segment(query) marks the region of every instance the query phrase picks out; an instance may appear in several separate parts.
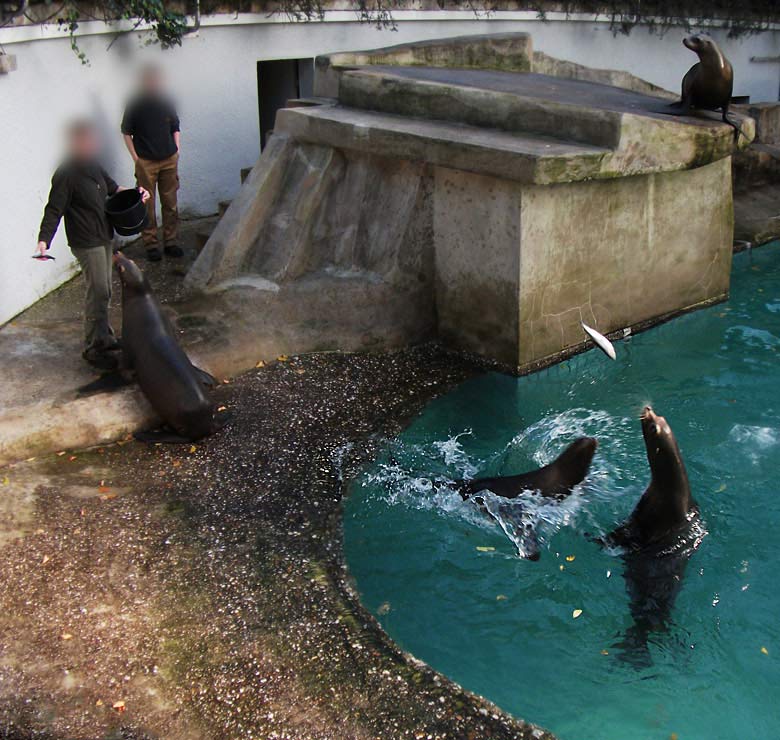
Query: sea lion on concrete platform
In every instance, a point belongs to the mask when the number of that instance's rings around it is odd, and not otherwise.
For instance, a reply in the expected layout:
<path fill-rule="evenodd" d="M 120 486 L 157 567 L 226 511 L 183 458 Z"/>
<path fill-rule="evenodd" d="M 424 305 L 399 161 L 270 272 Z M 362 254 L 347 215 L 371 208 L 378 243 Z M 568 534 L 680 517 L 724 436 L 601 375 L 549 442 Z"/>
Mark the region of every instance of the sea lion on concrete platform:
<path fill-rule="evenodd" d="M 735 129 L 735 138 L 742 132 L 739 126 L 728 119 L 728 112 L 733 90 L 733 68 L 715 42 L 707 35 L 690 35 L 683 40 L 683 44 L 698 55 L 700 61 L 691 67 L 684 77 L 682 83 L 681 100 L 672 105 L 679 110 L 679 115 L 688 115 L 691 110 L 721 110 L 723 121 Z"/>
<path fill-rule="evenodd" d="M 648 405 L 643 411 L 641 421 L 647 456 L 651 472 L 651 481 L 628 520 L 605 539 L 604 544 L 621 547 L 624 551 L 626 589 L 630 598 L 630 609 L 634 623 L 619 646 L 624 650 L 623 655 L 628 661 L 641 665 L 649 664 L 648 642 L 650 634 L 667 630 L 688 561 L 707 533 L 701 522 L 698 506 L 691 494 L 687 473 L 673 432 L 664 418 L 655 414 Z"/>
<path fill-rule="evenodd" d="M 123 382 L 127 383 L 129 375 L 133 374 L 142 391 L 168 428 L 135 435 L 143 441 L 176 442 L 193 441 L 211 434 L 222 425 L 216 421 L 214 405 L 204 391 L 204 387 L 217 385 L 217 380 L 193 365 L 177 341 L 174 329 L 163 312 L 144 274 L 134 262 L 119 252 L 113 257 L 122 285 L 122 368 L 124 381 L 108 375 L 81 389 L 81 393 L 115 387 Z"/>
<path fill-rule="evenodd" d="M 472 499 L 499 522 L 511 520 L 519 553 L 523 557 L 532 560 L 539 560 L 540 551 L 534 523 L 524 518 L 522 510 L 517 507 L 500 507 L 499 511 L 493 512 L 486 506 L 484 498 L 478 495 L 486 490 L 502 498 L 513 499 L 524 493 L 534 493 L 543 497 L 561 500 L 571 494 L 574 487 L 583 481 L 587 474 L 598 444 L 596 439 L 585 437 L 576 440 L 557 458 L 549 464 L 536 470 L 518 475 L 475 479 L 458 482 L 454 485 L 464 500 Z"/>

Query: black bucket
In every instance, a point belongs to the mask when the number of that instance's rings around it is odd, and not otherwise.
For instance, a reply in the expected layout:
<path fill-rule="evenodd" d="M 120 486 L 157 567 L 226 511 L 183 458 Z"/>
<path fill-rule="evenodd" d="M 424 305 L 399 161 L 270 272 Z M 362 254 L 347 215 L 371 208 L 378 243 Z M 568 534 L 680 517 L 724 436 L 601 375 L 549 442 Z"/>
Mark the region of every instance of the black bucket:
<path fill-rule="evenodd" d="M 137 189 L 128 189 L 116 193 L 107 199 L 105 206 L 105 213 L 110 224 L 119 236 L 133 236 L 141 233 L 148 224 L 148 215 L 146 206 L 143 202 L 141 194 Z"/>

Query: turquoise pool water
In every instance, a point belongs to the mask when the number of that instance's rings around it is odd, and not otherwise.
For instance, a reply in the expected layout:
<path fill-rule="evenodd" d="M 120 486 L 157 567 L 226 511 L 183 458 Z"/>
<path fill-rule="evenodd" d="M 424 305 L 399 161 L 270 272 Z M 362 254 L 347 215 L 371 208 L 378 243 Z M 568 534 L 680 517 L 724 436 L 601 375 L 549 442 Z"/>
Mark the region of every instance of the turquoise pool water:
<path fill-rule="evenodd" d="M 736 256 L 730 302 L 683 317 L 616 345 L 618 360 L 613 363 L 596 349 L 534 376 L 518 379 L 492 374 L 471 381 L 431 405 L 352 486 L 345 517 L 345 552 L 364 602 L 400 645 L 465 687 L 491 699 L 507 711 L 548 728 L 564 740 L 724 740 L 740 738 L 767 740 L 780 737 L 780 495 L 780 247 L 773 246 Z M 669 632 L 652 637 L 650 665 L 640 669 L 619 659 L 615 645 L 631 623 L 620 556 L 603 551 L 584 536 L 609 531 L 630 513 L 650 479 L 637 415 L 647 401 L 668 420 L 676 434 L 708 534 L 689 564 Z M 549 462 L 570 441 L 580 435 L 595 435 L 601 442 L 589 478 L 562 507 L 541 510 L 542 557 L 538 563 L 520 559 L 504 532 L 452 492 L 431 487 L 430 479 L 518 473 Z"/>

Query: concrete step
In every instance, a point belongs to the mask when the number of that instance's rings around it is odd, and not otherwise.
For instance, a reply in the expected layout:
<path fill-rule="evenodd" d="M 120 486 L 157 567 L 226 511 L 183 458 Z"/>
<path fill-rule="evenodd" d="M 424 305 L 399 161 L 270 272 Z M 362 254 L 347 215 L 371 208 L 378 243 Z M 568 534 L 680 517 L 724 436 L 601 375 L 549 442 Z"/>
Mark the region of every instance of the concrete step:
<path fill-rule="evenodd" d="M 333 106 L 282 109 L 277 113 L 276 128 L 278 134 L 286 134 L 300 141 L 328 145 L 338 149 L 351 149 L 367 153 L 427 162 L 436 165 L 531 183 L 540 184 L 586 179 L 599 176 L 604 158 L 610 153 L 610 149 L 537 135 L 480 128 L 451 122 L 411 118 L 384 113 Z"/>

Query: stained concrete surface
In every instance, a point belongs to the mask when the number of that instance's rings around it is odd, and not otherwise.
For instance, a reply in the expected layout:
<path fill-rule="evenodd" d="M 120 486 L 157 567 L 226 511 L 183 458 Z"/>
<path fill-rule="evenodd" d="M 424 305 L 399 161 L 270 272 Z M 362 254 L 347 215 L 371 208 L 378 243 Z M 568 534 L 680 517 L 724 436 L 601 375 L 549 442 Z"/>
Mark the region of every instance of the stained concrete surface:
<path fill-rule="evenodd" d="M 281 362 L 252 372 L 218 390 L 218 401 L 234 414 L 228 428 L 195 446 L 144 446 L 134 441 L 88 451 L 71 451 L 0 469 L 0 492 L 7 504 L 0 518 L 0 737 L 12 739 L 86 740 L 123 738 L 181 740 L 240 738 L 327 740 L 426 738 L 554 740 L 549 734 L 511 719 L 494 706 L 467 693 L 396 648 L 359 604 L 344 567 L 341 544 L 341 499 L 345 482 L 372 456 L 384 437 L 393 436 L 427 401 L 475 373 L 475 368 L 432 347 L 386 355 L 321 355 Z"/>

